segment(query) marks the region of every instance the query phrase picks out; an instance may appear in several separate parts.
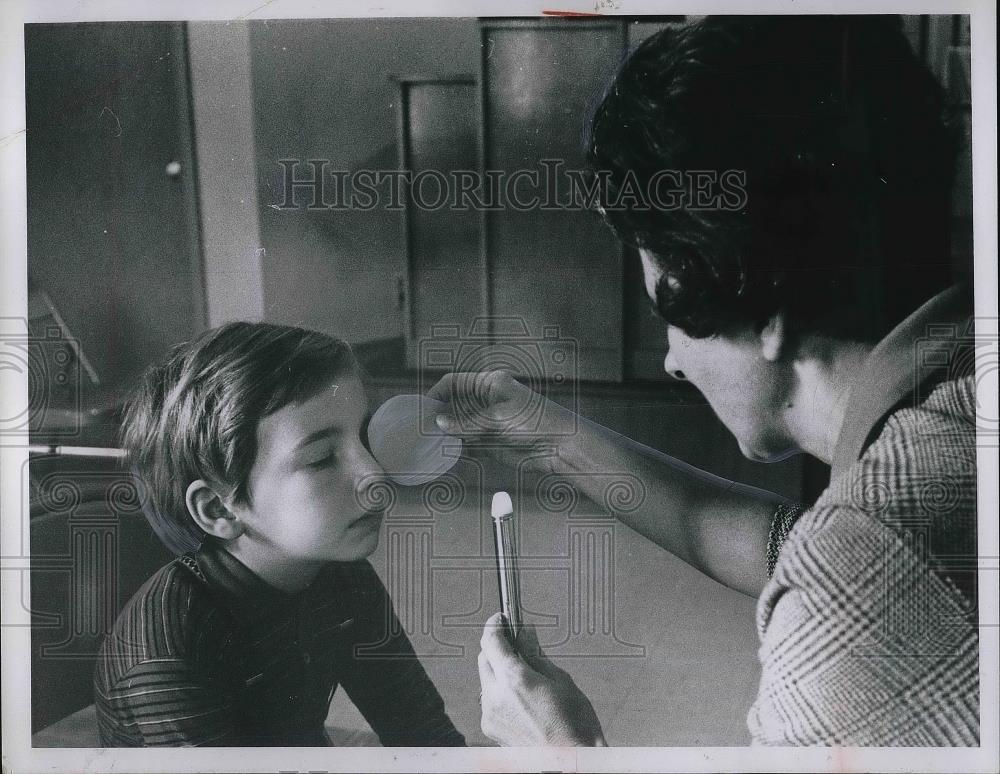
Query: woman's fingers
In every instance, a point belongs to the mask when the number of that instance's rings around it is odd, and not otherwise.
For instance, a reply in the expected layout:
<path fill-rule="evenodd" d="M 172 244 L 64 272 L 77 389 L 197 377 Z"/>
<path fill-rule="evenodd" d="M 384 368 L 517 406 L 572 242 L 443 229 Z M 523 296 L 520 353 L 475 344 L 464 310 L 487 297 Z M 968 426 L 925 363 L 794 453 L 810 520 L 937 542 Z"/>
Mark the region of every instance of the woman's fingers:
<path fill-rule="evenodd" d="M 557 676 L 566 674 L 562 669 L 555 665 L 544 652 L 538 641 L 535 627 L 530 624 L 523 624 L 517 639 L 517 651 L 521 656 L 534 669 L 547 677 L 553 678 Z"/>
<path fill-rule="evenodd" d="M 427 392 L 428 397 L 445 402 L 450 403 L 460 399 L 482 403 L 488 403 L 498 375 L 504 372 L 494 371 L 466 372 L 454 372 L 446 374 L 434 385 Z"/>
<path fill-rule="evenodd" d="M 504 371 L 485 371 L 481 372 L 457 372 L 445 375 L 428 391 L 427 396 L 447 404 L 435 418 L 437 425 L 445 432 L 459 437 L 468 438 L 505 432 L 509 423 L 497 408 L 508 400 L 513 387 L 513 379 Z"/>
<path fill-rule="evenodd" d="M 538 642 L 535 628 L 529 624 L 523 625 L 518 635 L 516 647 L 511 644 L 507 636 L 507 630 L 501 613 L 496 613 L 487 620 L 481 641 L 481 657 L 485 656 L 487 664 L 492 667 L 494 674 L 500 671 L 505 677 L 522 676 L 526 669 L 531 669 L 547 677 L 555 677 L 565 675 L 564 671 L 553 663 L 544 652 Z"/>
<path fill-rule="evenodd" d="M 486 736 L 504 745 L 520 746 L 597 744 L 603 740 L 600 724 L 589 701 L 568 675 L 560 670 L 557 677 L 551 678 L 534 670 L 530 659 L 518 654 L 507 639 L 501 615 L 497 612 L 487 620 L 481 641 L 482 650 L 479 655 L 480 680 L 483 688 L 481 696 L 481 729 Z M 535 646 L 536 658 L 550 664 L 537 647 L 537 639 L 529 626 L 517 643 Z"/>
<path fill-rule="evenodd" d="M 481 687 L 481 693 L 486 691 L 489 686 L 495 681 L 495 673 L 487 657 L 484 652 L 480 651 L 478 658 L 478 665 Z"/>
<path fill-rule="evenodd" d="M 427 397 L 444 402 L 450 402 L 451 398 L 451 385 L 455 373 L 449 373 L 444 375 L 441 379 L 428 390 Z"/>
<path fill-rule="evenodd" d="M 499 680 L 512 678 L 519 674 L 526 667 L 519 657 L 507 638 L 505 625 L 501 613 L 496 613 L 486 621 L 481 641 L 481 652 L 492 669 L 495 677 Z"/>
<path fill-rule="evenodd" d="M 444 432 L 456 436 L 461 434 L 461 428 L 460 424 L 452 414 L 442 411 L 435 416 L 435 421 L 438 427 Z"/>
<path fill-rule="evenodd" d="M 541 653 L 541 648 L 537 638 L 537 633 L 535 627 L 530 624 L 524 623 L 521 627 L 516 641 L 518 652 L 523 656 L 533 656 Z"/>

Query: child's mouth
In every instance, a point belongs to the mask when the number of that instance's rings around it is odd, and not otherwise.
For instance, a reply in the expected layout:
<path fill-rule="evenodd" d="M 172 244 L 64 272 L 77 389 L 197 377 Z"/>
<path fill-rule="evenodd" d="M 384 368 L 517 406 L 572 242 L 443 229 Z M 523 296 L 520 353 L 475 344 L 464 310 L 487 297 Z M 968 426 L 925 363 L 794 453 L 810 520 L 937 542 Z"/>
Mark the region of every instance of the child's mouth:
<path fill-rule="evenodd" d="M 371 512 L 367 512 L 353 522 L 355 525 L 366 524 L 370 524 L 380 520 L 384 517 L 384 513 L 380 511 L 375 511 Z"/>

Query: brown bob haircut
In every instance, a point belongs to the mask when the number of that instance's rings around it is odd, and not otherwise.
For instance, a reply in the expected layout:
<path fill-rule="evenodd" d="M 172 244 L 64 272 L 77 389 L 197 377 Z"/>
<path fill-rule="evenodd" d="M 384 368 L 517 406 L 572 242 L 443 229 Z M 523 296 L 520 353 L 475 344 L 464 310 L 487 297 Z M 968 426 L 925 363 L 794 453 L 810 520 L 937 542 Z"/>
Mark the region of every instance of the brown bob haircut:
<path fill-rule="evenodd" d="M 175 347 L 163 362 L 148 368 L 124 409 L 121 441 L 129 456 L 133 472 L 144 485 L 145 515 L 167 549 L 179 554 L 196 548 L 207 537 L 186 511 L 185 496 L 189 482 L 201 478 L 219 486 L 239 503 L 250 503 L 249 476 L 257 455 L 257 430 L 260 420 L 292 402 L 308 399 L 329 384 L 332 379 L 358 366 L 348 344 L 336 338 L 301 328 L 265 323 L 234 322 L 206 331 L 192 341 Z"/>

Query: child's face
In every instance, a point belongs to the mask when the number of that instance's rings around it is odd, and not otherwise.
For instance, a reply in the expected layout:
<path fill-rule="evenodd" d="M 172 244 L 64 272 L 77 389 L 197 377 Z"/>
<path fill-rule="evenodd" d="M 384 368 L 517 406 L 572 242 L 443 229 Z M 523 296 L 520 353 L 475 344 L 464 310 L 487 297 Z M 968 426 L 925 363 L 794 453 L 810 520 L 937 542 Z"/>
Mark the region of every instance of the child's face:
<path fill-rule="evenodd" d="M 364 388 L 357 374 L 352 369 L 304 402 L 289 404 L 261 420 L 257 430 L 258 450 L 249 480 L 250 504 L 235 506 L 246 530 L 241 538 L 253 540 L 258 550 L 278 555 L 274 559 L 313 561 L 354 561 L 370 555 L 378 545 L 382 512 L 365 512 L 363 504 L 373 500 L 363 494 L 368 486 L 385 486 L 385 473 L 369 453 L 360 435 L 369 409 Z"/>

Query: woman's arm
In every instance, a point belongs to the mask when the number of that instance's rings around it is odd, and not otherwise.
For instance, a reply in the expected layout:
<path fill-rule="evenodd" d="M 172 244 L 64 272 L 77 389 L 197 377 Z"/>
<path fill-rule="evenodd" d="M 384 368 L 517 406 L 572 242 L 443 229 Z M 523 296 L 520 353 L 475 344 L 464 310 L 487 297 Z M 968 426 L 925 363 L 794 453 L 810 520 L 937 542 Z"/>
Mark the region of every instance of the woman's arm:
<path fill-rule="evenodd" d="M 600 471 L 629 471 L 643 483 L 646 494 L 636 509 L 616 514 L 620 521 L 722 584 L 753 597 L 758 596 L 767 580 L 767 545 L 772 519 L 778 506 L 788 501 L 776 494 L 723 479 L 660 453 L 643 453 L 635 444 L 611 431 L 584 420 L 580 424 L 581 430 L 566 443 L 557 443 L 557 457 L 562 470 L 579 474 Z M 597 502 L 603 502 L 606 479 L 579 475 L 574 477 L 583 493 Z"/>
<path fill-rule="evenodd" d="M 767 580 L 767 546 L 772 520 L 779 506 L 789 502 L 779 495 L 724 479 L 642 445 L 586 420 L 532 392 L 503 371 L 448 374 L 430 390 L 429 396 L 450 404 L 438 421 L 443 430 L 470 440 L 489 440 L 490 451 L 504 462 L 515 465 L 533 457 L 545 472 L 572 474 L 577 489 L 596 502 L 603 502 L 607 472 L 625 471 L 642 481 L 644 497 L 636 509 L 616 514 L 623 523 L 726 586 L 756 597 Z M 531 433 L 521 418 L 532 417 Z"/>

